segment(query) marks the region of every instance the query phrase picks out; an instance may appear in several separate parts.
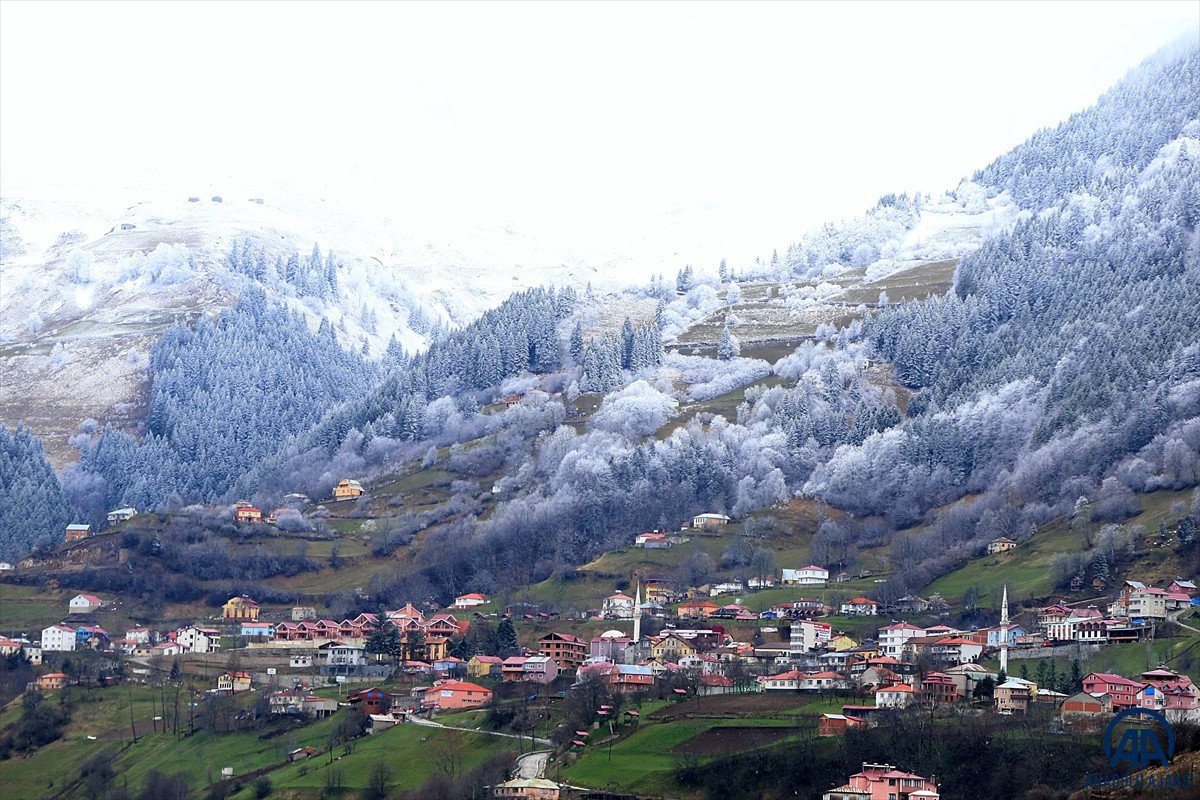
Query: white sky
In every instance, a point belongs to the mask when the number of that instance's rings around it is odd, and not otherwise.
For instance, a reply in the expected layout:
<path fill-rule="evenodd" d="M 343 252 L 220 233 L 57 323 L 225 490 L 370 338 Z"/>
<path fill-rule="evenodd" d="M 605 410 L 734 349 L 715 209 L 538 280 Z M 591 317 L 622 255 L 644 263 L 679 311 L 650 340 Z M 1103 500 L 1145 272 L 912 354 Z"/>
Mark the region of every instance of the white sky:
<path fill-rule="evenodd" d="M 122 185 L 192 192 L 227 181 L 265 185 L 279 180 L 395 218 L 416 209 L 440 221 L 513 221 L 532 237 L 599 244 L 620 241 L 654 228 L 672 213 L 726 221 L 698 232 L 708 251 L 763 252 L 785 247 L 814 225 L 860 213 L 885 191 L 946 189 L 1008 148 L 1086 105 L 1159 46 L 1183 35 L 1200 37 L 1200 2 L 1002 3 L 479 3 L 28 3 L 0 3 L 0 188 L 8 194 L 27 184 Z"/>

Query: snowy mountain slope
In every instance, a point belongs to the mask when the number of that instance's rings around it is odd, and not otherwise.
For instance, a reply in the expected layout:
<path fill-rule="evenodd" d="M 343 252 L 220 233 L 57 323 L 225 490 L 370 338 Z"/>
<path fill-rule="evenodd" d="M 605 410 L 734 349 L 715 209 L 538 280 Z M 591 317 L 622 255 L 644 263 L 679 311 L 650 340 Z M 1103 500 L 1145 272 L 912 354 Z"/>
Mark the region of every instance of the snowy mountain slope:
<path fill-rule="evenodd" d="M 323 317 L 335 325 L 342 345 L 380 355 L 392 337 L 409 352 L 427 347 L 431 325 L 464 326 L 514 292 L 537 285 L 587 286 L 602 293 L 644 284 L 654 274 L 670 276 L 695 258 L 700 274 L 712 273 L 724 254 L 699 247 L 716 228 L 735 241 L 738 222 L 704 209 L 679 209 L 599 251 L 555 246 L 525 235 L 513 224 L 490 227 L 403 215 L 370 214 L 283 186 L 250 187 L 231 180 L 188 191 L 103 187 L 19 187 L 0 198 L 2 274 L 0 278 L 0 422 L 10 426 L 24 421 L 46 440 L 46 450 L 58 468 L 75 458 L 67 440 L 88 417 L 136 432 L 145 406 L 146 357 L 151 343 L 168 325 L 231 305 L 249 279 L 228 269 L 227 258 L 235 244 L 260 249 L 268 259 L 308 256 L 314 245 L 337 258 L 337 290 L 326 296 L 311 296 L 273 277 L 262 279 L 269 296 L 305 314 L 314 330 Z M 901 244 L 895 241 L 867 271 L 867 282 L 935 256 L 962 253 L 977 246 L 982 234 L 1009 220 L 993 202 L 978 209 L 954 196 L 929 205 Z M 764 268 L 743 257 L 730 257 L 732 269 L 745 275 Z"/>
<path fill-rule="evenodd" d="M 57 467 L 74 458 L 66 440 L 87 417 L 136 430 L 147 377 L 144 370 L 150 344 L 169 324 L 232 304 L 248 279 L 227 269 L 226 259 L 235 242 L 262 249 L 268 257 L 307 256 L 315 244 L 338 259 L 338 291 L 327 297 L 304 296 L 282 282 L 267 282 L 268 295 L 307 315 L 314 330 L 322 317 L 335 324 L 342 344 L 380 354 L 393 336 L 409 352 L 428 345 L 428 323 L 458 328 L 519 289 L 551 283 L 616 287 L 632 274 L 609 263 L 603 271 L 571 262 L 515 231 L 465 227 L 460 230 L 417 220 L 368 219 L 346 208 L 277 187 L 271 192 L 185 193 L 116 188 L 54 187 L 18 191 L 0 199 L 3 267 L 0 283 L 0 421 L 11 426 L 24 421 L 43 437 Z M 423 323 L 410 322 L 415 311 Z"/>

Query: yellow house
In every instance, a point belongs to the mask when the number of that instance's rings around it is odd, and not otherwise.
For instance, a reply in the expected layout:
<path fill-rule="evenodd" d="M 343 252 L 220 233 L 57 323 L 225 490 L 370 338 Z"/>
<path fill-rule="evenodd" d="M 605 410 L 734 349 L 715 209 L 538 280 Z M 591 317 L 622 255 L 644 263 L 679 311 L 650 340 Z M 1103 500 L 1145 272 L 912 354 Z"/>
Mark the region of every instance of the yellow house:
<path fill-rule="evenodd" d="M 859 645 L 856 641 L 845 635 L 841 635 L 831 639 L 829 644 L 836 652 L 840 652 L 851 649 Z"/>
<path fill-rule="evenodd" d="M 852 649 L 854 650 L 854 655 L 858 656 L 864 659 L 869 659 L 879 657 L 880 653 L 878 646 L 871 646 L 863 645 Z"/>
<path fill-rule="evenodd" d="M 222 619 L 234 621 L 257 620 L 259 615 L 259 606 L 255 601 L 245 596 L 231 598 L 223 607 Z"/>
<path fill-rule="evenodd" d="M 337 484 L 334 490 L 334 500 L 342 500 L 353 499 L 362 496 L 364 491 L 359 481 L 348 479 L 344 479 Z"/>
<path fill-rule="evenodd" d="M 435 636 L 430 636 L 425 639 L 425 660 L 432 661 L 444 659 L 448 656 L 448 649 L 449 639 L 445 637 Z"/>
<path fill-rule="evenodd" d="M 477 654 L 467 661 L 467 672 L 470 677 L 481 678 L 485 678 L 500 673 L 501 667 L 504 660 L 497 656 L 483 655 Z"/>
<path fill-rule="evenodd" d="M 652 644 L 650 650 L 652 658 L 656 660 L 674 662 L 683 657 L 697 653 L 696 648 L 689 642 L 673 634 L 668 634 Z"/>

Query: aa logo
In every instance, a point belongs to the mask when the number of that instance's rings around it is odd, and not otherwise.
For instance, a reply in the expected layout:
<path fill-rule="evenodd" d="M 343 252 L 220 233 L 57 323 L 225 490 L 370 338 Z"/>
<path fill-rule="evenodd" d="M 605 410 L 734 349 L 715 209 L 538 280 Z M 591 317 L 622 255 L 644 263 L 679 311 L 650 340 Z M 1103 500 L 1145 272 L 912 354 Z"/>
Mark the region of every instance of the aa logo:
<path fill-rule="evenodd" d="M 1143 769 L 1156 761 L 1166 767 L 1175 749 L 1175 737 L 1171 726 L 1163 715 L 1155 711 L 1137 708 L 1129 708 L 1117 714 L 1107 727 L 1104 738 L 1105 754 L 1110 758 L 1109 765 L 1114 768 L 1119 762 L 1126 761 L 1134 768 Z M 1166 735 L 1165 751 L 1157 732 L 1149 727 L 1135 728 L 1126 728 L 1118 743 L 1114 747 L 1113 738 L 1117 725 L 1123 718 L 1139 715 L 1159 721 Z"/>

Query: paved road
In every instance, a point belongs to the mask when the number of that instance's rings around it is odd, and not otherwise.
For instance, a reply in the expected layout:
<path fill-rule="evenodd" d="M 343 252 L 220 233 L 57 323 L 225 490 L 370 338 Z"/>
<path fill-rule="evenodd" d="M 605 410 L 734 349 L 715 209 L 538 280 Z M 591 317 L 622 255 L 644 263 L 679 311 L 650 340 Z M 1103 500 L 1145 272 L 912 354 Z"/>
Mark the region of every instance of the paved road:
<path fill-rule="evenodd" d="M 471 728 L 444 725 L 425 718 L 414 715 L 407 715 L 406 721 L 416 724 L 431 727 L 465 731 L 469 732 L 524 740 L 530 738 L 525 736 L 513 734 L 475 729 Z M 549 739 L 535 738 L 531 740 L 537 744 L 549 747 L 553 744 Z"/>
<path fill-rule="evenodd" d="M 1192 610 L 1190 607 L 1168 614 L 1168 620 L 1194 633 L 1200 634 L 1200 630 L 1179 620 L 1180 616 Z"/>
<path fill-rule="evenodd" d="M 516 760 L 514 777 L 527 778 L 535 778 L 544 777 L 545 771 L 551 753 L 548 749 L 529 753 L 521 756 Z"/>

